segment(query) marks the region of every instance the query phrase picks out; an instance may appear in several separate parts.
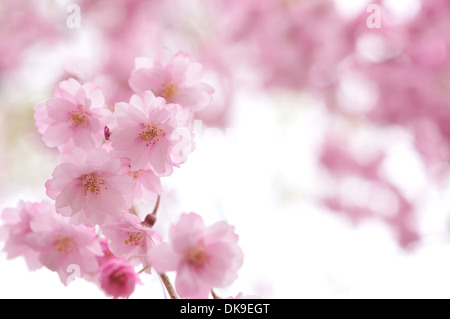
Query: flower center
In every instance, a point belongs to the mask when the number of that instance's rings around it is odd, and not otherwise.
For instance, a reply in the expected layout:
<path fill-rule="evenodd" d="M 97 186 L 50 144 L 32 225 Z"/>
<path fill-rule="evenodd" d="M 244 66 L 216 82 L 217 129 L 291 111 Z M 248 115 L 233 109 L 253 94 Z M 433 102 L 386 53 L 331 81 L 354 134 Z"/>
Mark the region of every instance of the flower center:
<path fill-rule="evenodd" d="M 141 245 L 143 246 L 142 238 L 144 237 L 144 233 L 140 232 L 131 232 L 133 233 L 128 233 L 129 237 L 125 242 L 126 245 L 137 246 Z"/>
<path fill-rule="evenodd" d="M 165 136 L 165 132 L 156 125 L 154 124 L 149 124 L 147 125 L 141 124 L 143 127 L 143 129 L 139 135 L 142 139 L 142 140 L 146 142 L 146 146 L 148 147 L 151 145 L 155 145 L 159 140 L 161 136 Z"/>
<path fill-rule="evenodd" d="M 135 171 L 130 171 L 129 174 L 133 179 L 137 179 L 139 177 L 141 170 L 137 170 Z"/>
<path fill-rule="evenodd" d="M 160 95 L 168 101 L 173 98 L 176 94 L 177 93 L 177 89 L 175 85 L 173 84 L 164 84 L 162 87 L 162 89 Z"/>
<path fill-rule="evenodd" d="M 59 252 L 62 252 L 67 253 L 73 250 L 74 246 L 75 246 L 75 242 L 72 237 L 62 236 L 55 240 L 55 241 L 53 245 L 55 250 Z"/>
<path fill-rule="evenodd" d="M 111 273 L 110 278 L 113 284 L 122 285 L 126 282 L 126 275 L 122 273 L 117 274 L 116 272 L 112 274 Z"/>
<path fill-rule="evenodd" d="M 77 127 L 83 128 L 87 126 L 89 122 L 89 117 L 88 119 L 89 114 L 84 110 L 83 109 L 81 105 L 80 105 L 78 110 L 72 112 L 70 117 L 68 121 L 70 122 L 70 128 L 72 129 L 79 128 Z"/>
<path fill-rule="evenodd" d="M 207 262 L 209 258 L 204 245 L 203 242 L 199 242 L 199 243 L 188 251 L 186 255 L 186 258 L 189 263 L 197 267 L 201 267 L 205 265 Z"/>
<path fill-rule="evenodd" d="M 95 174 L 88 174 L 83 177 L 82 182 L 84 190 L 85 196 L 89 193 L 98 195 L 98 194 L 101 190 L 101 188 L 107 189 L 108 188 L 103 185 L 105 184 L 104 180 L 97 175 Z"/>

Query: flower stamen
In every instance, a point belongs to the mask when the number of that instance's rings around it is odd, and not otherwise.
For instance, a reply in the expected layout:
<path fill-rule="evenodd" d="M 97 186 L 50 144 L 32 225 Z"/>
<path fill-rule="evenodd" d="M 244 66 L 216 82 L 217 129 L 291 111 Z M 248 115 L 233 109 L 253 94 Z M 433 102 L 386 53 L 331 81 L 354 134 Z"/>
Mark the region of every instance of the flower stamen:
<path fill-rule="evenodd" d="M 151 124 L 147 125 L 141 124 L 144 128 L 143 129 L 139 134 L 139 135 L 146 143 L 147 148 L 151 145 L 155 145 L 160 139 L 160 137 L 165 136 L 165 132 L 156 125 L 155 124 Z"/>
<path fill-rule="evenodd" d="M 105 182 L 102 178 L 95 174 L 88 174 L 83 177 L 82 182 L 85 196 L 89 193 L 98 195 L 102 188 L 103 188 L 103 186 L 106 191 L 107 187 L 104 187 Z"/>
<path fill-rule="evenodd" d="M 53 245 L 55 251 L 67 253 L 73 250 L 74 246 L 75 246 L 75 242 L 72 237 L 62 236 L 55 240 L 55 241 Z"/>
<path fill-rule="evenodd" d="M 177 89 L 175 85 L 173 84 L 164 84 L 162 87 L 162 89 L 160 95 L 168 101 L 172 99 L 176 94 L 177 93 Z"/>
<path fill-rule="evenodd" d="M 85 111 L 81 105 L 80 105 L 78 109 L 78 110 L 72 112 L 70 118 L 67 120 L 71 123 L 69 127 L 72 129 L 79 128 L 83 128 L 87 126 L 89 122 L 89 113 Z"/>

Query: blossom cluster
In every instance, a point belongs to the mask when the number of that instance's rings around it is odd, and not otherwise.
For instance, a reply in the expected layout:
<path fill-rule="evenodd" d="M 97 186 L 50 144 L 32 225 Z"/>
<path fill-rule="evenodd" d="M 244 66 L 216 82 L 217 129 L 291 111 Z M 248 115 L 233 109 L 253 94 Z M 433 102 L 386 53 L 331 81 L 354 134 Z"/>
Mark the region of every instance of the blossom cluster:
<path fill-rule="evenodd" d="M 202 81 L 204 70 L 201 64 L 192 61 L 189 55 L 180 51 L 166 61 L 138 59 L 146 61 L 144 66 L 140 61 L 129 77 L 129 84 L 134 93 L 129 100 L 107 105 L 101 88 L 90 82 L 82 83 L 73 78 L 62 81 L 56 86 L 54 97 L 35 105 L 35 124 L 46 146 L 59 150 L 60 162 L 45 185 L 48 197 L 52 200 L 35 203 L 21 201 L 16 208 L 7 208 L 2 215 L 4 225 L 1 232 L 8 258 L 23 256 L 31 270 L 44 267 L 57 272 L 63 284 L 69 284 L 70 268 L 76 266 L 82 278 L 95 283 L 110 297 L 129 297 L 141 281 L 134 267 L 140 267 L 141 272 L 151 273 L 152 268 L 163 277 L 167 271 L 176 271 L 175 289 L 181 298 L 207 298 L 212 288 L 228 286 L 237 278 L 237 271 L 242 266 L 243 257 L 234 228 L 225 222 L 219 222 L 209 227 L 205 226 L 201 216 L 194 213 L 182 214 L 178 222 L 170 228 L 168 242 L 164 240 L 152 227 L 156 221 L 156 213 L 163 190 L 161 179 L 171 175 L 175 167 L 180 167 L 194 149 L 192 126 L 195 113 L 211 105 L 213 88 Z M 142 219 L 136 209 L 138 201 L 155 202 L 155 211 Z"/>

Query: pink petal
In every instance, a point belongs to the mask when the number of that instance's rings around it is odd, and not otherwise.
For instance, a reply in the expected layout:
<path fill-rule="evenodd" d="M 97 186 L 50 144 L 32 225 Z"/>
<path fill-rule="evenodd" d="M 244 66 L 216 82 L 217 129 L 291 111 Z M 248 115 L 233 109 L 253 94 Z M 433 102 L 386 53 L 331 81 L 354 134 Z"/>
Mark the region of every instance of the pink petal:
<path fill-rule="evenodd" d="M 149 161 L 152 168 L 157 174 L 165 174 L 167 169 L 166 166 L 171 163 L 169 155 L 169 149 L 170 145 L 167 139 L 163 138 L 154 145 L 151 149 L 149 153 Z"/>
<path fill-rule="evenodd" d="M 202 237 L 205 226 L 202 219 L 199 215 L 192 213 L 188 214 L 182 214 L 178 222 L 171 227 L 169 231 L 169 236 L 172 243 L 173 247 L 176 252 L 184 255 L 188 250 L 195 246 Z"/>
<path fill-rule="evenodd" d="M 167 243 L 163 243 L 151 249 L 148 254 L 150 262 L 155 270 L 160 273 L 176 270 L 181 260 L 182 256 L 173 251 L 171 247 Z"/>
<path fill-rule="evenodd" d="M 64 122 L 70 117 L 70 113 L 76 109 L 76 105 L 69 101 L 61 98 L 53 98 L 51 99 L 50 99 L 46 102 L 48 114 L 50 118 L 51 118 L 58 121 L 64 121 Z"/>
<path fill-rule="evenodd" d="M 196 273 L 191 268 L 191 267 L 185 264 L 178 270 L 177 275 L 175 280 L 175 284 L 176 290 L 181 298 L 207 298 L 209 292 L 211 288 L 210 286 L 207 286 L 197 279 Z"/>
<path fill-rule="evenodd" d="M 63 122 L 59 122 L 49 126 L 42 136 L 42 138 L 46 144 L 50 147 L 55 147 L 60 146 L 70 139 L 72 136 L 72 130 L 69 128 L 67 123 Z"/>

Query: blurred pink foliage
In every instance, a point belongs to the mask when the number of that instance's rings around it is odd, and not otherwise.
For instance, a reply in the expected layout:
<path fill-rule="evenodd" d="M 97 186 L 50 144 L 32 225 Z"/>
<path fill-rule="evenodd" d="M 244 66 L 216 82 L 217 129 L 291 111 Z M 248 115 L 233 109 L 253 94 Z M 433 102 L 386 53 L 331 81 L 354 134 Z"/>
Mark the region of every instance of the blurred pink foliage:
<path fill-rule="evenodd" d="M 381 9 L 381 28 L 369 28 L 367 24 L 368 13 L 365 9 L 352 16 L 342 15 L 334 0 L 267 0 L 263 1 L 213 0 L 201 6 L 209 24 L 196 34 L 187 35 L 190 16 L 179 22 L 181 16 L 173 10 L 177 1 L 117 0 L 113 6 L 108 0 L 83 0 L 79 2 L 83 16 L 83 25 L 93 27 L 99 39 L 100 56 L 90 57 L 88 71 L 75 69 L 61 70 L 59 86 L 54 97 L 36 106 L 36 125 L 47 145 L 69 154 L 74 145 L 85 148 L 102 147 L 102 155 L 77 165 L 64 163 L 56 168 L 52 179 L 47 183 L 49 196 L 56 201 L 56 211 L 66 216 L 73 216 L 81 211 L 78 222 L 103 224 L 112 211 L 118 216 L 132 205 L 127 195 L 154 200 L 163 193 L 160 180 L 186 160 L 185 155 L 193 150 L 191 121 L 201 119 L 210 125 L 225 127 L 233 106 L 234 92 L 243 87 L 257 87 L 262 90 L 281 89 L 293 92 L 306 92 L 323 102 L 329 119 L 340 119 L 378 129 L 399 128 L 414 140 L 414 148 L 426 170 L 429 183 L 437 185 L 448 176 L 450 155 L 450 4 L 448 0 L 420 1 L 421 6 L 417 13 L 400 21 L 381 0 L 372 1 Z M 382 173 L 388 150 L 369 145 L 365 151 L 373 156 L 359 156 L 350 150 L 350 141 L 358 136 L 357 130 L 344 141 L 326 131 L 318 154 L 311 154 L 337 185 L 348 177 L 373 186 L 383 193 L 382 200 L 392 204 L 388 213 L 383 205 L 374 208 L 369 202 L 354 204 L 330 185 L 326 195 L 315 198 L 318 203 L 356 223 L 365 219 L 379 220 L 392 229 L 400 246 L 407 248 L 422 239 L 417 224 L 417 207 L 401 188 Z M 65 37 L 60 20 L 46 17 L 36 2 L 7 0 L 0 3 L 0 73 L 20 71 L 22 56 L 35 43 L 64 43 Z M 38 210 L 36 204 L 21 202 L 18 208 L 5 211 L 3 234 L 9 256 L 24 255 L 31 269 L 36 268 L 36 260 L 51 252 L 45 246 L 28 249 L 21 237 L 30 237 L 34 227 L 40 227 L 34 216 Z M 183 272 L 176 283 L 182 295 L 207 295 L 212 284 L 221 286 L 232 282 L 221 277 L 228 275 L 234 280 L 236 270 L 241 263 L 240 252 L 233 237 L 229 237 L 236 265 L 223 265 L 224 273 L 190 276 L 191 269 L 183 261 L 184 255 L 170 260 L 178 264 L 154 264 L 163 271 L 181 268 Z M 113 297 L 130 295 L 138 281 L 121 259 L 105 262 L 100 280 L 104 290 Z M 117 182 L 117 188 L 125 188 L 121 194 L 108 194 L 102 203 L 85 201 L 80 176 L 98 178 L 114 187 L 114 177 L 120 176 L 127 182 Z M 189 141 L 183 154 L 174 154 L 176 140 L 168 138 L 179 126 L 187 129 Z M 192 52 L 172 54 L 172 59 L 163 63 L 157 58 L 180 37 Z M 362 107 L 357 107 L 359 90 L 353 87 L 344 94 L 343 88 L 352 76 L 352 83 L 370 87 L 368 99 Z M 72 229 L 52 220 L 54 230 L 75 241 L 79 239 Z M 178 226 L 182 235 L 191 223 L 205 226 L 192 215 L 185 215 Z M 206 250 L 201 240 L 189 246 L 199 259 Z M 116 286 L 111 279 L 116 272 L 132 283 L 132 290 L 126 283 Z M 122 228 L 142 231 L 138 222 L 121 221 Z M 246 83 L 240 72 L 243 65 L 250 70 L 252 83 Z M 165 243 L 154 255 L 173 253 Z M 138 65 L 140 56 L 155 62 L 146 66 Z M 89 260 L 97 255 L 97 241 Z M 119 249 L 114 242 L 110 247 L 116 254 Z M 71 201 L 74 190 L 79 200 Z M 104 93 L 94 95 L 94 87 Z M 71 121 L 78 129 L 65 125 Z M 112 121 L 107 116 L 115 109 Z M 140 253 L 149 253 L 146 245 Z M 222 224 L 224 236 L 228 228 Z M 217 83 L 207 82 L 212 77 Z"/>

